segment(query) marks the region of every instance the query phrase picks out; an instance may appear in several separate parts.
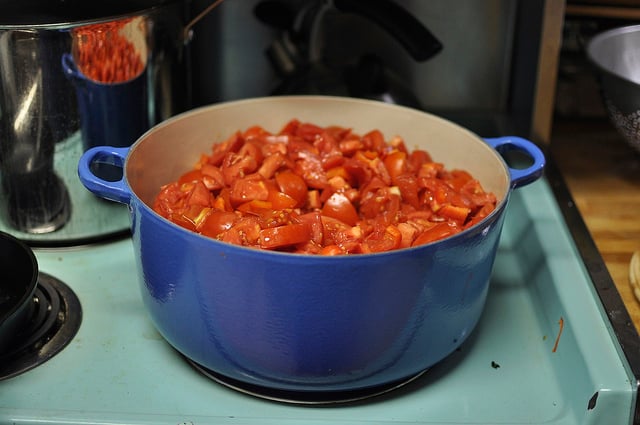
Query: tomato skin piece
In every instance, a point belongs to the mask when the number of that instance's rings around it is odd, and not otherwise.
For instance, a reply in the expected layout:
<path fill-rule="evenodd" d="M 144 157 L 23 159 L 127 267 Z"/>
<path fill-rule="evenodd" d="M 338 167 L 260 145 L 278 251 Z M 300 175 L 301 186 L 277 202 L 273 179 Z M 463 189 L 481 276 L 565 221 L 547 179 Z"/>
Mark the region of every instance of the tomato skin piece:
<path fill-rule="evenodd" d="M 403 174 L 395 177 L 395 182 L 401 194 L 403 201 L 407 203 L 416 209 L 420 209 L 421 205 L 419 193 L 419 189 L 417 179 L 416 177 L 410 174 Z"/>
<path fill-rule="evenodd" d="M 261 140 L 265 137 L 271 135 L 271 133 L 267 131 L 261 126 L 256 125 L 248 128 L 242 133 L 242 138 L 247 141 L 252 141 L 255 139 Z"/>
<path fill-rule="evenodd" d="M 203 175 L 201 171 L 202 170 L 196 169 L 189 171 L 181 176 L 180 177 L 177 181 L 179 185 L 188 184 L 186 183 L 191 183 L 202 180 Z"/>
<path fill-rule="evenodd" d="M 405 152 L 399 151 L 394 151 L 389 154 L 385 156 L 383 162 L 391 179 L 392 182 L 395 182 L 395 179 L 399 176 L 406 173 L 408 170 L 407 156 Z"/>
<path fill-rule="evenodd" d="M 326 201 L 322 209 L 322 214 L 325 216 L 334 218 L 343 222 L 350 226 L 354 226 L 358 222 L 359 218 L 356 209 L 346 196 L 341 193 L 335 192 Z"/>
<path fill-rule="evenodd" d="M 166 218 L 170 218 L 168 217 L 177 210 L 183 208 L 183 204 L 187 195 L 188 194 L 180 190 L 180 185 L 176 182 L 174 182 L 163 186 L 154 201 L 153 208 L 157 213 Z"/>
<path fill-rule="evenodd" d="M 266 179 L 270 179 L 276 172 L 279 168 L 287 164 L 288 159 L 285 155 L 280 152 L 276 152 L 265 157 L 262 163 L 257 172 Z"/>
<path fill-rule="evenodd" d="M 265 201 L 268 200 L 269 194 L 269 190 L 266 184 L 263 180 L 249 176 L 244 178 L 238 178 L 233 182 L 230 194 L 230 200 L 232 204 L 236 206 L 253 200 Z"/>
<path fill-rule="evenodd" d="M 236 213 L 228 211 L 219 211 L 211 209 L 199 228 L 197 229 L 200 234 L 215 238 L 221 233 L 230 229 L 238 219 Z"/>
<path fill-rule="evenodd" d="M 212 191 L 222 189 L 224 186 L 224 177 L 220 169 L 217 167 L 207 163 L 205 163 L 200 168 L 202 180 L 208 190 Z"/>
<path fill-rule="evenodd" d="M 372 233 L 369 237 L 365 238 L 363 245 L 363 252 L 369 252 L 371 253 L 382 252 L 399 249 L 402 241 L 402 233 L 396 226 L 390 225 L 381 232 Z"/>
<path fill-rule="evenodd" d="M 444 218 L 453 220 L 459 224 L 464 224 L 471 211 L 469 208 L 455 206 L 451 204 L 446 204 L 437 211 L 437 213 L 439 216 Z"/>
<path fill-rule="evenodd" d="M 456 191 L 460 191 L 461 188 L 471 180 L 473 179 L 471 175 L 466 171 L 457 169 L 450 172 L 450 178 L 448 182 Z"/>
<path fill-rule="evenodd" d="M 470 227 L 478 223 L 492 213 L 495 209 L 494 204 L 484 204 L 480 209 L 464 226 L 465 229 Z"/>
<path fill-rule="evenodd" d="M 362 230 L 357 226 L 350 226 L 339 220 L 325 215 L 321 215 L 321 219 L 323 227 L 323 245 L 338 245 L 344 253 L 350 253 L 359 252 L 362 239 Z"/>
<path fill-rule="evenodd" d="M 325 256 L 331 256 L 344 255 L 345 253 L 339 246 L 335 245 L 329 245 L 324 247 L 320 250 L 319 254 Z"/>
<path fill-rule="evenodd" d="M 209 158 L 209 163 L 215 166 L 219 166 L 222 162 L 229 152 L 237 152 L 240 148 L 244 142 L 244 140 L 239 132 L 237 132 L 225 141 L 214 145 L 212 153 Z"/>
<path fill-rule="evenodd" d="M 364 148 L 364 145 L 360 138 L 353 138 L 349 139 L 344 139 L 339 142 L 338 146 L 340 150 L 343 155 L 348 157 L 352 156 L 356 152 Z"/>
<path fill-rule="evenodd" d="M 249 216 L 241 217 L 234 223 L 232 227 L 218 235 L 217 238 L 222 241 L 238 245 L 251 246 L 256 246 L 260 235 L 261 228 L 259 220 L 257 217 Z"/>
<path fill-rule="evenodd" d="M 342 165 L 346 172 L 350 177 L 348 180 L 352 182 L 352 184 L 361 187 L 368 185 L 372 179 L 373 175 L 372 170 L 368 167 L 368 163 L 360 159 L 352 157 L 347 159 Z"/>
<path fill-rule="evenodd" d="M 382 151 L 386 144 L 384 137 L 381 131 L 377 130 L 373 130 L 363 135 L 362 139 L 365 149 L 373 151 Z"/>
<path fill-rule="evenodd" d="M 285 225 L 263 229 L 261 231 L 258 239 L 260 247 L 264 249 L 275 249 L 304 243 L 310 240 L 311 231 L 309 226 L 303 223 L 294 223 Z"/>
<path fill-rule="evenodd" d="M 195 232 L 197 231 L 197 220 L 201 213 L 204 207 L 197 205 L 191 205 L 186 208 L 180 213 L 176 214 L 172 214 L 169 216 L 171 220 L 182 227 Z"/>
<path fill-rule="evenodd" d="M 397 220 L 398 213 L 400 213 L 401 197 L 397 188 L 394 189 L 390 187 L 384 186 L 362 198 L 360 202 L 360 209 L 359 213 L 361 217 L 372 220 L 376 219 L 381 216 L 389 222 L 393 222 Z"/>
<path fill-rule="evenodd" d="M 297 160 L 294 172 L 298 175 L 302 177 L 308 187 L 314 189 L 323 189 L 328 183 L 326 173 L 319 159 L 314 156 L 308 156 L 308 157 Z"/>
<path fill-rule="evenodd" d="M 296 201 L 296 206 L 299 207 L 303 205 L 307 201 L 308 189 L 306 184 L 303 178 L 291 171 L 288 170 L 275 174 L 275 180 L 280 191 L 284 193 Z"/>
<path fill-rule="evenodd" d="M 455 227 L 451 224 L 447 222 L 438 222 L 429 228 L 425 230 L 418 235 L 413 242 L 412 246 L 417 246 L 436 241 L 450 236 L 459 232 L 459 228 L 457 226 Z"/>
<path fill-rule="evenodd" d="M 196 181 L 193 185 L 193 187 L 188 196 L 187 201 L 187 205 L 198 205 L 204 207 L 211 207 L 213 200 L 211 192 L 208 190 L 202 181 Z"/>
<path fill-rule="evenodd" d="M 290 196 L 285 193 L 275 190 L 270 190 L 268 195 L 267 201 L 271 203 L 273 209 L 277 210 L 290 209 L 294 208 L 298 206 L 298 202 Z"/>
<path fill-rule="evenodd" d="M 418 233 L 418 229 L 414 226 L 409 223 L 405 222 L 400 222 L 402 223 L 398 223 L 397 227 L 401 234 L 400 248 L 406 248 L 411 246 Z"/>
<path fill-rule="evenodd" d="M 264 200 L 260 200 L 254 199 L 247 202 L 239 204 L 236 208 L 236 211 L 238 211 L 245 215 L 249 214 L 257 216 L 267 211 L 271 211 L 273 207 L 271 202 Z"/>
<path fill-rule="evenodd" d="M 325 131 L 323 128 L 314 124 L 308 123 L 300 123 L 295 131 L 295 135 L 300 137 L 309 142 L 312 142 Z"/>
<path fill-rule="evenodd" d="M 408 163 L 410 170 L 414 173 L 421 168 L 422 164 L 428 163 L 432 163 L 433 161 L 430 154 L 423 150 L 417 149 L 409 153 L 408 159 Z"/>
<path fill-rule="evenodd" d="M 310 229 L 310 241 L 319 246 L 322 245 L 324 236 L 324 228 L 320 212 L 316 211 L 298 216 L 296 220 L 300 223 L 303 223 L 308 225 Z"/>

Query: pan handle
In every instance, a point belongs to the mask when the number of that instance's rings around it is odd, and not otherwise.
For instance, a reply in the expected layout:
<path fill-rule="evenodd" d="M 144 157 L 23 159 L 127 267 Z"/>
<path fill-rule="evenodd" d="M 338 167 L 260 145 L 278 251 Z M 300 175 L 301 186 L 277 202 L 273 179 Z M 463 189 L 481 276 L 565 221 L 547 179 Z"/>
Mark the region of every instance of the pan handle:
<path fill-rule="evenodd" d="M 83 153 L 78 164 L 78 175 L 83 185 L 91 192 L 100 197 L 125 204 L 129 204 L 131 199 L 132 193 L 130 189 L 124 180 L 124 176 L 116 181 L 111 181 L 105 180 L 95 175 L 92 169 L 92 164 L 109 164 L 116 167 L 124 169 L 124 163 L 130 148 L 128 147 L 97 146 L 89 149 Z"/>
<path fill-rule="evenodd" d="M 511 153 L 521 153 L 528 157 L 527 164 L 521 168 L 513 168 L 510 163 L 508 166 L 511 177 L 511 187 L 516 188 L 524 186 L 537 180 L 542 176 L 546 162 L 544 154 L 538 146 L 530 141 L 519 137 L 511 136 L 506 137 L 488 138 L 483 139 L 496 150 L 503 158 Z"/>
<path fill-rule="evenodd" d="M 186 24 L 183 30 L 183 43 L 186 44 L 191 40 L 192 36 L 192 27 L 208 14 L 212 10 L 218 6 L 224 0 L 215 0 L 195 17 L 190 21 Z"/>

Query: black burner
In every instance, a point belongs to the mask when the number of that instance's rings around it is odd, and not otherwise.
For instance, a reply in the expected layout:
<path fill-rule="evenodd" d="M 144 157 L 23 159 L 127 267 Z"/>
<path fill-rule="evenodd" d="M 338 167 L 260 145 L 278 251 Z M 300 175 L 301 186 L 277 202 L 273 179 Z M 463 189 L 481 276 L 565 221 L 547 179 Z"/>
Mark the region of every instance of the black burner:
<path fill-rule="evenodd" d="M 11 378 L 29 370 L 47 361 L 68 345 L 79 329 L 82 318 L 82 310 L 79 300 L 74 292 L 65 284 L 59 280 L 40 271 L 37 287 L 34 296 L 31 317 L 20 333 L 16 334 L 7 351 L 0 353 L 0 380 Z"/>
<path fill-rule="evenodd" d="M 283 390 L 248 383 L 225 376 L 213 371 L 187 359 L 192 366 L 199 372 L 218 383 L 239 392 L 260 398 L 289 404 L 306 405 L 331 405 L 357 402 L 370 399 L 390 392 L 400 388 L 416 380 L 425 374 L 427 370 L 422 371 L 414 375 L 382 385 L 367 388 L 363 388 L 351 390 L 333 391 L 305 391 Z"/>

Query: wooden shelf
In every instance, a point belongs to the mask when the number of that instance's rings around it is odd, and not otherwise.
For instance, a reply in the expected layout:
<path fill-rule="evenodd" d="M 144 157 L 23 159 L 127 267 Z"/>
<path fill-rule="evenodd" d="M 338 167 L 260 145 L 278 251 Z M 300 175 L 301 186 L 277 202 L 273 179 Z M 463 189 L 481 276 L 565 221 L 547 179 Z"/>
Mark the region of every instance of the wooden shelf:
<path fill-rule="evenodd" d="M 640 4 L 636 6 L 620 6 L 580 4 L 567 4 L 565 10 L 567 16 L 595 17 L 602 18 L 619 19 L 640 20 Z"/>

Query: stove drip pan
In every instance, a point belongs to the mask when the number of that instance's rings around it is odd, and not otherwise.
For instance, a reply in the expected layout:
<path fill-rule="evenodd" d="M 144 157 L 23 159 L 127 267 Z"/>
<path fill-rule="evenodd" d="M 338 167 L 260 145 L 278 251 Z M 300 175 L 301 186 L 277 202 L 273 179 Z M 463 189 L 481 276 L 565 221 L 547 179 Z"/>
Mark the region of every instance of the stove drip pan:
<path fill-rule="evenodd" d="M 21 332 L 15 335 L 14 340 L 10 342 L 8 349 L 0 353 L 0 381 L 16 376 L 44 363 L 66 347 L 76 334 L 82 321 L 82 310 L 79 300 L 74 292 L 65 284 L 59 280 L 47 274 L 40 272 L 31 310 L 31 316 Z"/>
<path fill-rule="evenodd" d="M 383 395 L 403 387 L 423 376 L 428 369 L 408 377 L 382 385 L 360 389 L 340 391 L 297 391 L 281 390 L 248 383 L 222 375 L 187 359 L 190 364 L 200 373 L 218 383 L 233 390 L 262 399 L 296 405 L 332 405 L 352 403 L 366 400 Z"/>

